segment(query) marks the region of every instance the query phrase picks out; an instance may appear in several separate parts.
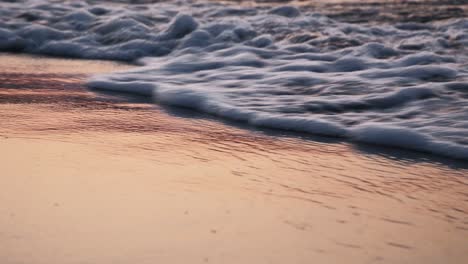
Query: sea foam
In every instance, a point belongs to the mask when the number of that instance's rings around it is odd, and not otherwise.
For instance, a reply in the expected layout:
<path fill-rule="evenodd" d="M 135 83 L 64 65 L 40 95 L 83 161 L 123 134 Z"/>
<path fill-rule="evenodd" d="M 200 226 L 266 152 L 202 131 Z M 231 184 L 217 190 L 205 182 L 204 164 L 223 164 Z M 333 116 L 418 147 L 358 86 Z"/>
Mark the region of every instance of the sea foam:
<path fill-rule="evenodd" d="M 94 77 L 87 83 L 90 88 L 132 93 L 152 97 L 155 103 L 184 107 L 257 126 L 345 138 L 353 141 L 399 147 L 468 160 L 468 35 L 468 19 L 451 19 L 440 22 L 383 24 L 352 24 L 335 21 L 323 15 L 292 6 L 262 5 L 258 7 L 238 6 L 222 3 L 184 0 L 130 5 L 80 1 L 66 1 L 60 5 L 49 1 L 31 1 L 1 3 L 0 32 L 0 50 L 80 58 L 131 61 L 140 65 L 132 70 Z"/>

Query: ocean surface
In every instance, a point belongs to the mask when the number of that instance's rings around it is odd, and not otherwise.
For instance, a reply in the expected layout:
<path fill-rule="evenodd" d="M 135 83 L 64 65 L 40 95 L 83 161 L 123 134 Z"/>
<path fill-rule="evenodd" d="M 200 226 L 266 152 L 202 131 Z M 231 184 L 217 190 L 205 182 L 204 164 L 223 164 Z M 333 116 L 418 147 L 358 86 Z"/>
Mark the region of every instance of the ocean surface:
<path fill-rule="evenodd" d="M 468 159 L 468 20 L 464 1 L 442 1 L 401 5 L 373 4 L 330 6 L 301 2 L 267 2 L 161 1 L 135 1 L 131 4 L 103 1 L 32 1 L 0 1 L 0 51 L 33 53 L 65 57 L 126 61 L 137 64 L 136 68 L 93 77 L 87 84 L 89 88 L 131 93 L 151 97 L 154 103 L 185 107 L 222 118 L 243 122 L 255 126 L 343 138 L 351 141 L 399 147 L 461 159 Z"/>

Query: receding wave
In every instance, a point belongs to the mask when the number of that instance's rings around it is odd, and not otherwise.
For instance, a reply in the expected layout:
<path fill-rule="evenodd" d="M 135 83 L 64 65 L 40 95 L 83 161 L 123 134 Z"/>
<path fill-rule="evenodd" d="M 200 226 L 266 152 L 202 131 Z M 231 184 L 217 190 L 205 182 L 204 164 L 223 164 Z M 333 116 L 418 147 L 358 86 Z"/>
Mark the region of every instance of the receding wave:
<path fill-rule="evenodd" d="M 236 6 L 231 4 L 184 0 L 134 5 L 111 4 L 97 1 L 92 3 L 71 1 L 58 5 L 48 1 L 24 1 L 17 3 L 3 3 L 0 12 L 0 50 L 44 54 L 68 57 L 133 61 L 140 65 L 132 70 L 94 77 L 87 84 L 92 88 L 134 93 L 153 97 L 156 103 L 186 107 L 221 117 L 249 123 L 258 126 L 346 138 L 355 141 L 399 147 L 468 160 L 468 33 L 468 19 L 461 18 L 423 23 L 345 23 L 295 6 L 262 5 L 258 7 Z"/>

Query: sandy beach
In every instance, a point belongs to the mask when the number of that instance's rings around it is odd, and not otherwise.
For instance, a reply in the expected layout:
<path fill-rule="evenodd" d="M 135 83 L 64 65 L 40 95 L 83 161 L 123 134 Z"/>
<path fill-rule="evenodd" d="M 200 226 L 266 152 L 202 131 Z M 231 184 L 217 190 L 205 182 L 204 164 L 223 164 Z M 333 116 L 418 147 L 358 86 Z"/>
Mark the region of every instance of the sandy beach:
<path fill-rule="evenodd" d="M 133 66 L 111 62 L 59 59 L 21 55 L 1 54 L 0 59 L 0 154 L 2 171 L 0 177 L 0 263 L 54 264 L 83 263 L 117 264 L 135 263 L 466 263 L 468 255 L 468 166 L 463 162 L 414 152 L 350 143 L 331 138 L 321 138 L 283 132 L 254 129 L 244 125 L 224 122 L 202 114 L 150 104 L 149 99 L 122 94 L 108 94 L 87 90 L 82 83 L 92 74 L 127 69 Z"/>

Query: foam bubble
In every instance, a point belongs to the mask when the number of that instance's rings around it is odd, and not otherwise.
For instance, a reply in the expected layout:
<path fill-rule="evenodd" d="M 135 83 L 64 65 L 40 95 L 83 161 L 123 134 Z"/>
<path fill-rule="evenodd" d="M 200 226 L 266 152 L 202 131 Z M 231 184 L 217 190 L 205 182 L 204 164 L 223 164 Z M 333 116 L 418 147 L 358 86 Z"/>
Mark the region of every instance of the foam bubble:
<path fill-rule="evenodd" d="M 300 12 L 296 7 L 292 6 L 280 6 L 282 7 L 277 7 L 272 9 L 269 13 L 286 17 L 296 17 L 300 15 Z"/>

